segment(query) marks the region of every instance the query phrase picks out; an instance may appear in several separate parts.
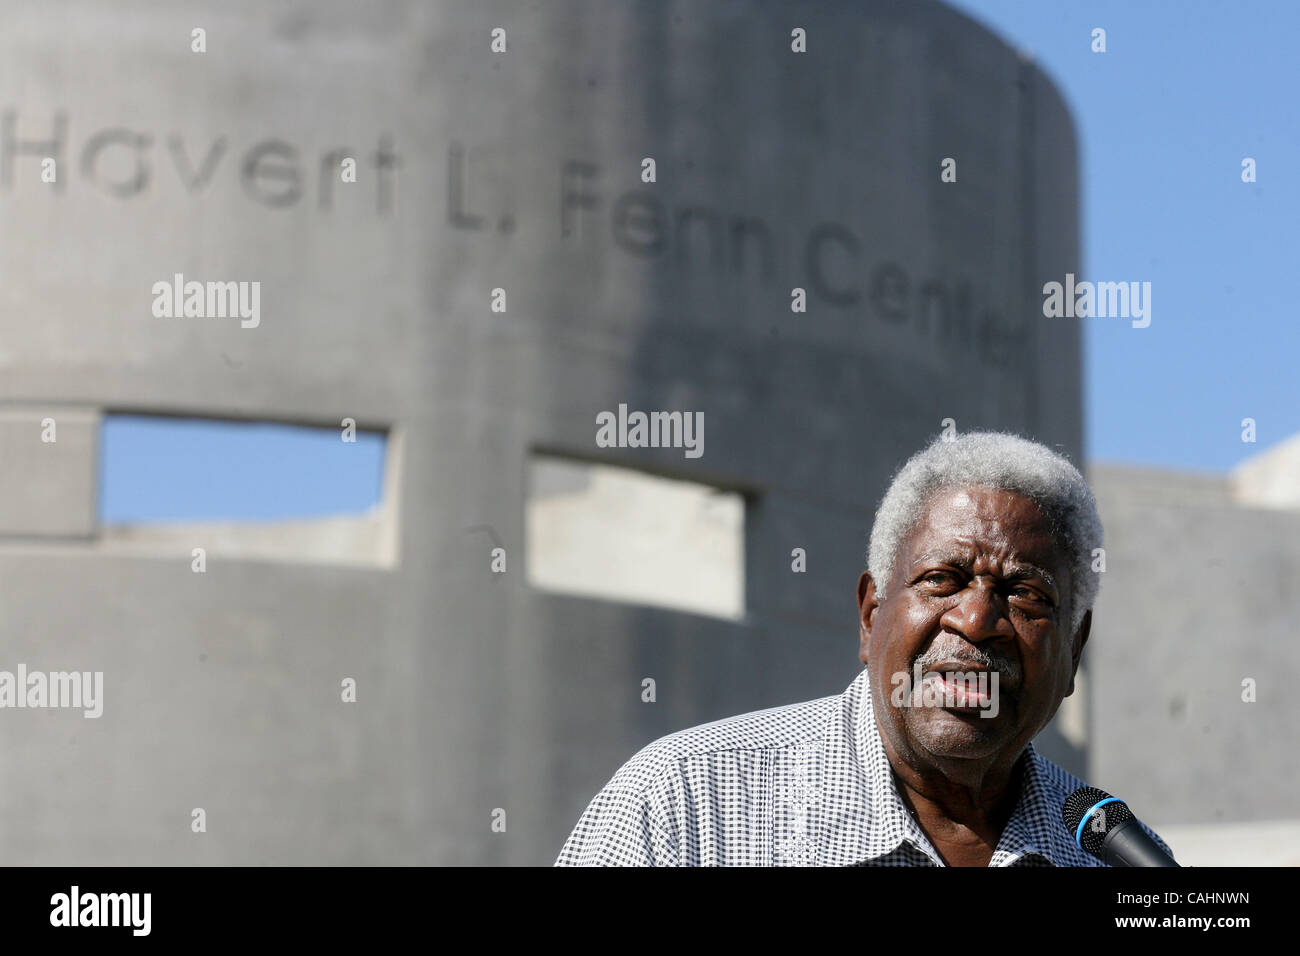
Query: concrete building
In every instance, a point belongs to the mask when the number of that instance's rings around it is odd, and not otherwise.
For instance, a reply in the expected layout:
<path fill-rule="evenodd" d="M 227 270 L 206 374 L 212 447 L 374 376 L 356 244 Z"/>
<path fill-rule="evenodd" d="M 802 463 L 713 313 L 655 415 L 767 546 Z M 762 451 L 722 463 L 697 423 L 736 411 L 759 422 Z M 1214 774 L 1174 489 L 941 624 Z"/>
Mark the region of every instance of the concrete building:
<path fill-rule="evenodd" d="M 0 315 L 5 470 L 0 515 L 6 634 L 2 666 L 104 673 L 103 716 L 31 708 L 0 713 L 0 856 L 21 864 L 548 864 L 588 798 L 637 747 L 671 730 L 736 713 L 840 692 L 857 671 L 854 593 L 872 513 L 891 472 L 940 427 L 1015 429 L 1081 458 L 1079 326 L 1042 320 L 1041 285 L 1078 269 L 1075 143 L 1069 112 L 1045 76 L 990 33 L 938 3 L 506 2 L 64 4 L 15 0 L 0 45 Z M 389 435 L 385 499 L 373 515 L 279 526 L 100 527 L 95 508 L 98 422 L 117 411 L 380 429 Z M 678 606 L 562 592 L 575 549 L 556 537 L 581 519 L 563 494 L 616 487 L 617 475 L 575 461 L 689 482 L 681 497 L 716 523 L 710 562 L 732 563 L 714 588 L 681 583 Z M 597 417 L 621 408 L 704 414 L 706 448 L 601 446 Z M 182 281 L 260 283 L 260 320 L 155 316 L 153 287 Z M 1084 772 L 1082 723 L 1068 713 L 1039 742 L 1051 758 Z"/>
<path fill-rule="evenodd" d="M 1137 814 L 1153 824 L 1185 865 L 1300 865 L 1300 766 L 1295 759 L 1294 732 L 1300 725 L 1300 701 L 1290 688 L 1298 652 L 1293 639 L 1296 596 L 1300 591 L 1300 470 L 1295 437 L 1245 461 L 1231 475 L 1217 476 L 1098 464 L 1088 470 L 1106 529 L 1106 568 L 1094 616 L 1094 635 L 1089 644 L 1089 715 L 1087 721 L 1089 782 L 1126 798 Z"/>

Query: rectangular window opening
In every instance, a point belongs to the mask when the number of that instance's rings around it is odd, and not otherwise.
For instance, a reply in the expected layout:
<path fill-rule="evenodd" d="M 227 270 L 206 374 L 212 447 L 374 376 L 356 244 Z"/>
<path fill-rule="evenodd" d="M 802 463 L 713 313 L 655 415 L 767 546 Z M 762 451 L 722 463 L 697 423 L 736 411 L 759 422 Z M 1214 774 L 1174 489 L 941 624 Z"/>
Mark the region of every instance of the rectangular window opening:
<path fill-rule="evenodd" d="M 355 442 L 343 440 L 343 428 L 137 415 L 108 414 L 103 419 L 100 444 L 99 521 L 106 525 L 193 522 L 262 522 L 369 513 L 381 504 L 386 445 L 385 432 L 355 431 Z"/>
<path fill-rule="evenodd" d="M 133 414 L 106 414 L 99 436 L 98 503 L 98 546 L 117 554 L 190 554 L 196 547 L 226 558 L 299 563 L 395 568 L 400 560 L 399 482 L 401 469 L 400 432 L 312 426 L 264 421 L 236 421 Z"/>
<path fill-rule="evenodd" d="M 691 481 L 660 477 L 632 469 L 535 453 L 530 457 L 526 509 L 526 573 L 529 584 L 541 590 L 673 609 L 734 620 L 744 618 L 744 499 L 741 493 Z"/>

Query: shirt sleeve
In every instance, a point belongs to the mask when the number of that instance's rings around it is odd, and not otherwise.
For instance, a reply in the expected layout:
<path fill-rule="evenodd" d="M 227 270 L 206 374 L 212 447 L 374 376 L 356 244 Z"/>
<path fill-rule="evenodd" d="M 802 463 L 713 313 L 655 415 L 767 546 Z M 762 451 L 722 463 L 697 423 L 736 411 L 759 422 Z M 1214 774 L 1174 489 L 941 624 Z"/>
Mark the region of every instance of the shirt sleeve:
<path fill-rule="evenodd" d="M 661 814 L 657 812 L 653 802 L 645 792 L 614 786 L 608 786 L 595 796 L 582 815 L 556 860 L 555 866 L 675 866 L 679 864 L 678 846 Z"/>

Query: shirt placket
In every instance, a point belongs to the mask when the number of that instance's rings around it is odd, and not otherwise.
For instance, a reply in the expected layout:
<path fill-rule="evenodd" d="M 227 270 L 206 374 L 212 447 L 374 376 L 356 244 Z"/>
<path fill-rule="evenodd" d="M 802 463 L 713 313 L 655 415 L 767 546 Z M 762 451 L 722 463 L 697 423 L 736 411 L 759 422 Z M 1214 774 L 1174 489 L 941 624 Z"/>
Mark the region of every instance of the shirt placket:
<path fill-rule="evenodd" d="M 815 819 L 824 797 L 819 785 L 816 757 L 816 745 L 810 741 L 796 746 L 788 779 L 784 781 L 781 794 L 782 826 L 786 828 L 784 837 L 777 840 L 775 850 L 776 864 L 790 866 L 815 866 L 818 862 Z"/>

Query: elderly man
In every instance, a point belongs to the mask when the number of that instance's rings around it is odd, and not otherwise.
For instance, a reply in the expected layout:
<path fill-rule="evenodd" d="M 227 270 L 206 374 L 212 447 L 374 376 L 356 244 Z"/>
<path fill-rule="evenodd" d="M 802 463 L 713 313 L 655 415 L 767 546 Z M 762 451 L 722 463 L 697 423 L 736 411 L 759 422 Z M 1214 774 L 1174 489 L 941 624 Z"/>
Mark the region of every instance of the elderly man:
<path fill-rule="evenodd" d="M 1044 445 L 1001 433 L 972 433 L 950 441 L 938 440 L 909 460 L 891 482 L 874 519 L 866 570 L 857 583 L 862 671 L 842 695 L 733 717 L 671 734 L 647 746 L 625 764 L 588 806 L 560 854 L 557 865 L 818 865 L 919 866 L 1101 865 L 1078 847 L 1062 825 L 1062 805 L 1082 782 L 1037 753 L 1031 742 L 1072 692 L 1099 581 L 1091 566 L 1103 533 L 1093 496 L 1077 469 Z"/>

